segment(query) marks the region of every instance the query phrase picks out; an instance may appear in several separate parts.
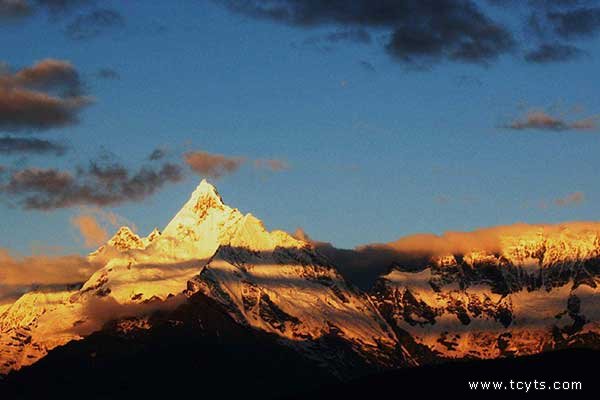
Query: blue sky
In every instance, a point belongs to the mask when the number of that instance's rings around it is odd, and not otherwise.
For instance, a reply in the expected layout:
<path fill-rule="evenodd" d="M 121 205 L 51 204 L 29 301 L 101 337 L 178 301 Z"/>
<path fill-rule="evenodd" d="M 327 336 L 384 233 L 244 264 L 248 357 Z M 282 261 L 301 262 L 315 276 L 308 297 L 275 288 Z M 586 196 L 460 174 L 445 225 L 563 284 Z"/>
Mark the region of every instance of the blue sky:
<path fill-rule="evenodd" d="M 0 164 L 14 169 L 32 167 L 71 169 L 107 152 L 133 170 L 143 163 L 155 148 L 168 148 L 168 161 L 180 164 L 183 152 L 198 150 L 249 159 L 279 159 L 291 166 L 285 171 L 258 170 L 248 165 L 213 181 L 228 204 L 261 217 L 268 228 L 292 231 L 302 226 L 312 237 L 346 247 L 375 242 L 388 242 L 411 233 L 462 230 L 516 222 L 543 223 L 576 220 L 596 220 L 598 155 L 600 151 L 599 130 L 507 129 L 507 125 L 534 109 L 569 121 L 596 117 L 600 112 L 596 71 L 600 70 L 600 48 L 597 40 L 580 41 L 586 56 L 563 62 L 538 64 L 525 62 L 520 54 L 504 54 L 487 65 L 442 60 L 424 71 L 416 71 L 381 50 L 386 32 L 374 29 L 371 43 L 344 42 L 326 43 L 333 49 L 325 50 L 306 41 L 344 28 L 336 25 L 301 27 L 234 12 L 213 1 L 129 2 L 103 2 L 101 6 L 117 10 L 125 22 L 82 41 L 65 36 L 65 26 L 89 9 L 76 9 L 59 16 L 40 12 L 23 20 L 0 23 L 1 60 L 16 70 L 49 58 L 68 61 L 76 68 L 95 103 L 82 110 L 77 124 L 25 135 L 68 142 L 72 150 L 60 158 L 46 155 L 0 155 Z M 15 198 L 4 196 L 1 202 L 0 247 L 26 254 L 56 246 L 59 252 L 86 252 L 79 234 L 70 220 L 83 212 L 81 206 L 46 211 L 24 210 Z M 143 235 L 155 226 L 164 227 L 202 178 L 185 167 L 185 178 L 143 199 L 102 207 L 133 222 Z M 520 15 L 491 8 L 489 12 L 512 26 L 519 26 Z M 119 79 L 99 79 L 95 73 L 104 67 L 117 71 Z M 580 192 L 578 200 L 560 206 L 555 201 Z"/>

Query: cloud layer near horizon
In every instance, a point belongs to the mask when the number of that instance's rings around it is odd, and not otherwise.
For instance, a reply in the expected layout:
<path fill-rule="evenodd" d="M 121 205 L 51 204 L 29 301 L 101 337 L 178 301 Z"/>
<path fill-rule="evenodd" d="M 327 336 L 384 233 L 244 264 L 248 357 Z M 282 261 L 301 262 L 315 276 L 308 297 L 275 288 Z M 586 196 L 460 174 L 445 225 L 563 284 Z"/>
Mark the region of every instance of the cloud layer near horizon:
<path fill-rule="evenodd" d="M 508 237 L 522 236 L 535 237 L 541 233 L 548 235 L 556 235 L 560 234 L 575 237 L 583 234 L 592 233 L 600 236 L 600 222 L 590 221 L 577 221 L 558 224 L 527 224 L 523 223 L 485 228 L 467 232 L 448 231 L 440 235 L 426 233 L 410 235 L 388 243 L 378 243 L 359 246 L 353 249 L 338 249 L 330 243 L 312 240 L 302 229 L 298 229 L 293 236 L 312 243 L 321 253 L 327 257 L 345 278 L 363 289 L 369 289 L 378 277 L 387 273 L 392 266 L 397 265 L 408 267 L 416 267 L 426 265 L 431 257 L 449 255 L 464 255 L 474 251 L 481 251 L 497 255 L 503 251 L 503 241 Z"/>
<path fill-rule="evenodd" d="M 84 257 L 76 255 L 50 256 L 46 255 L 24 256 L 13 255 L 6 249 L 0 248 L 0 292 L 0 304 L 6 300 L 13 299 L 34 288 L 40 286 L 67 285 L 81 283 L 88 279 L 100 266 L 90 262 Z"/>

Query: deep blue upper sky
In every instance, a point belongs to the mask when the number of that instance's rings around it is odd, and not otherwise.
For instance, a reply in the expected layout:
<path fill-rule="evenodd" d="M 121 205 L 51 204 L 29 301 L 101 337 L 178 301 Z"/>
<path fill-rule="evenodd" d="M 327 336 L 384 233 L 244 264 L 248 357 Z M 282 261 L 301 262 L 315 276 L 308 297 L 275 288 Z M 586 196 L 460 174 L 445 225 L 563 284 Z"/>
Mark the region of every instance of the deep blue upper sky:
<path fill-rule="evenodd" d="M 259 216 L 269 229 L 304 229 L 313 237 L 345 247 L 374 242 L 388 242 L 410 233 L 462 230 L 521 221 L 531 223 L 598 219 L 597 211 L 600 140 L 598 129 L 510 129 L 506 126 L 536 110 L 570 122 L 594 117 L 600 113 L 597 72 L 600 68 L 600 46 L 593 36 L 577 39 L 585 54 L 563 62 L 527 63 L 517 49 L 483 65 L 443 59 L 420 71 L 392 57 L 383 48 L 387 33 L 378 27 L 370 31 L 371 41 L 323 39 L 330 33 L 346 29 L 334 23 L 306 27 L 232 11 L 216 3 L 206 1 L 106 2 L 101 6 L 117 10 L 123 22 L 77 41 L 64 33 L 74 18 L 92 10 L 84 8 L 53 16 L 41 10 L 28 18 L 0 22 L 1 59 L 15 71 L 47 58 L 69 61 L 78 71 L 95 103 L 82 110 L 77 124 L 20 136 L 66 141 L 72 149 L 63 156 L 0 154 L 0 165 L 13 169 L 32 167 L 71 169 L 105 152 L 135 170 L 155 148 L 167 147 L 171 162 L 181 163 L 182 152 L 198 150 L 235 157 L 284 160 L 291 167 L 283 172 L 245 167 L 213 181 L 228 204 Z M 58 245 L 65 252 L 85 250 L 71 218 L 83 212 L 79 206 L 47 211 L 23 210 L 16 199 L 7 195 L 1 201 L 0 247 L 24 253 Z M 186 170 L 185 180 L 163 186 L 157 193 L 139 200 L 103 207 L 134 222 L 141 234 L 166 225 L 201 179 Z M 530 39 L 521 33 L 521 11 L 503 11 L 486 3 L 480 6 L 512 28 L 519 43 Z M 96 73 L 106 67 L 118 73 L 119 79 L 100 79 Z"/>

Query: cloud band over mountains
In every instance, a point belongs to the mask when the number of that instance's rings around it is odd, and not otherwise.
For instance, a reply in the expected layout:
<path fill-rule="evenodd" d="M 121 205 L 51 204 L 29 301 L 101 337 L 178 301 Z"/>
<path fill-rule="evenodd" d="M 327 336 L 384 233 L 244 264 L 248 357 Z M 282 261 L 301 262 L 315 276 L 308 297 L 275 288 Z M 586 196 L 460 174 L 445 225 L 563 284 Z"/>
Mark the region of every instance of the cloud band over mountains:
<path fill-rule="evenodd" d="M 392 266 L 400 266 L 410 269 L 416 267 L 422 267 L 430 262 L 431 257 L 451 255 L 463 256 L 474 251 L 479 251 L 491 254 L 501 254 L 504 248 L 504 241 L 508 238 L 523 237 L 538 238 L 540 234 L 557 237 L 561 235 L 568 235 L 574 237 L 584 237 L 591 232 L 600 236 L 600 222 L 590 221 L 578 221 L 558 224 L 532 224 L 518 223 L 511 225 L 495 226 L 466 232 L 450 231 L 439 235 L 427 233 L 409 235 L 388 243 L 378 243 L 359 246 L 353 249 L 340 249 L 327 242 L 321 242 L 313 240 L 300 228 L 294 233 L 295 237 L 309 242 L 331 261 L 345 278 L 364 289 L 371 288 L 376 279 L 380 276 L 387 273 Z M 566 202 L 578 201 L 578 196 L 571 196 Z"/>

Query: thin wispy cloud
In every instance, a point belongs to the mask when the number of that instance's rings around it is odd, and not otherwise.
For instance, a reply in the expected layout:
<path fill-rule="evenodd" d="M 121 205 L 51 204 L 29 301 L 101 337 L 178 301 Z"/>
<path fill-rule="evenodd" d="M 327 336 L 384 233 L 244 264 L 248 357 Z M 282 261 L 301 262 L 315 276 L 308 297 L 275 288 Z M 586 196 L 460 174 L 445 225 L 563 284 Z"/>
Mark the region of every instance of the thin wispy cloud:
<path fill-rule="evenodd" d="M 578 205 L 584 202 L 585 200 L 585 196 L 583 192 L 575 192 L 569 194 L 564 197 L 560 198 L 554 200 L 554 204 L 559 207 L 566 207 L 571 206 Z"/>
<path fill-rule="evenodd" d="M 204 151 L 191 151 L 184 154 L 184 160 L 193 172 L 203 177 L 208 177 L 216 179 L 232 174 L 236 172 L 245 165 L 249 163 L 257 170 L 266 170 L 274 172 L 287 171 L 290 167 L 286 161 L 278 159 L 256 159 L 252 160 L 245 157 L 233 156 L 228 156 L 223 154 L 211 153 Z"/>
<path fill-rule="evenodd" d="M 130 221 L 111 211 L 107 211 L 97 207 L 89 207 L 85 206 L 80 208 L 79 212 L 70 219 L 71 225 L 76 228 L 83 241 L 84 246 L 88 248 L 95 248 L 105 243 L 109 238 L 109 232 L 114 231 L 121 226 L 129 226 L 136 230 L 135 225 Z"/>
<path fill-rule="evenodd" d="M 526 53 L 525 58 L 526 62 L 541 64 L 561 62 L 566 62 L 578 59 L 585 55 L 586 53 L 575 46 L 556 43 L 544 43 L 537 48 Z"/>
<path fill-rule="evenodd" d="M 68 25 L 65 32 L 68 38 L 75 40 L 84 40 L 91 39 L 116 28 L 121 28 L 125 25 L 125 21 L 123 17 L 118 11 L 111 9 L 96 9 L 86 14 L 78 16 Z"/>
<path fill-rule="evenodd" d="M 589 131 L 596 130 L 598 126 L 596 117 L 591 117 L 573 120 L 568 120 L 561 116 L 554 116 L 542 110 L 529 110 L 524 117 L 515 120 L 505 125 L 506 128 L 514 130 L 527 130 L 550 131 L 560 132 L 561 131 Z"/>
<path fill-rule="evenodd" d="M 108 80 L 117 80 L 121 79 L 121 77 L 118 71 L 112 68 L 105 67 L 100 69 L 96 72 L 96 77 L 101 79 Z"/>
<path fill-rule="evenodd" d="M 77 228 L 84 241 L 84 245 L 89 248 L 101 245 L 108 240 L 108 233 L 106 229 L 102 227 L 93 215 L 82 214 L 76 216 L 71 219 L 71 224 Z"/>
<path fill-rule="evenodd" d="M 372 41 L 371 34 L 367 31 L 363 29 L 348 29 L 344 30 L 339 30 L 323 34 L 308 37 L 301 42 L 302 46 L 310 47 L 313 46 L 318 50 L 329 52 L 334 49 L 334 45 L 347 42 L 361 44 L 370 44 Z"/>
<path fill-rule="evenodd" d="M 363 69 L 364 70 L 368 72 L 373 73 L 377 72 L 376 68 L 375 67 L 371 62 L 364 60 L 360 60 L 358 63 Z"/>
<path fill-rule="evenodd" d="M 154 149 L 148 157 L 149 161 L 157 161 L 162 159 L 166 157 L 168 152 L 167 153 L 167 149 L 160 147 L 155 149 Z"/>
<path fill-rule="evenodd" d="M 94 0 L 0 0 L 0 22 L 11 22 L 20 21 L 39 13 L 46 13 L 54 18 L 74 11 L 80 8 L 93 4 Z"/>
<path fill-rule="evenodd" d="M 9 136 L 0 137 L 0 154 L 9 155 L 29 155 L 34 154 L 38 155 L 45 154 L 60 156 L 64 155 L 67 150 L 66 146 L 60 143 L 43 139 L 14 137 Z"/>
<path fill-rule="evenodd" d="M 258 159 L 253 162 L 256 169 L 264 169 L 272 171 L 284 171 L 289 169 L 290 167 L 288 163 L 282 160 L 276 159 Z"/>

